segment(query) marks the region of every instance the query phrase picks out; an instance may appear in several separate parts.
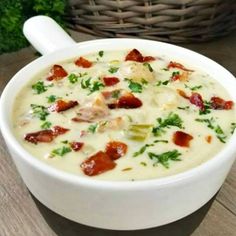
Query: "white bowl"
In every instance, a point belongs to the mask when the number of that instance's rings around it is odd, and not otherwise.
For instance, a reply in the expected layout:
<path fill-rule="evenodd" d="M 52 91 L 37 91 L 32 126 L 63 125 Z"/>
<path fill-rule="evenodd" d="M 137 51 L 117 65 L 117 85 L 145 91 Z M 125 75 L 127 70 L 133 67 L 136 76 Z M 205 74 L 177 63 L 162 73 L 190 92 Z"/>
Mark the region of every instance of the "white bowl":
<path fill-rule="evenodd" d="M 53 38 L 55 49 L 62 46 L 66 48 L 45 55 L 29 64 L 17 73 L 8 84 L 2 94 L 0 104 L 1 130 L 11 155 L 24 182 L 35 197 L 50 209 L 67 218 L 86 225 L 102 228 L 120 230 L 129 230 L 149 228 L 173 222 L 190 214 L 198 209 L 213 197 L 223 183 L 234 161 L 236 154 L 236 133 L 232 136 L 223 149 L 213 158 L 197 167 L 173 176 L 158 179 L 130 182 L 126 181 L 120 182 L 101 181 L 74 175 L 55 169 L 35 158 L 20 145 L 13 133 L 11 117 L 15 96 L 28 81 L 39 72 L 50 65 L 72 58 L 102 49 L 107 50 L 121 50 L 135 48 L 148 52 L 152 55 L 166 55 L 175 60 L 186 62 L 200 68 L 213 77 L 228 91 L 235 103 L 236 99 L 236 81 L 233 75 L 217 63 L 195 52 L 169 44 L 146 40 L 134 39 L 104 39 L 85 42 L 76 44 L 67 36 L 62 39 L 60 35 Z M 40 16 L 32 19 L 25 26 L 25 33 L 30 38 L 32 20 L 38 24 L 43 20 L 43 28 L 54 35 L 63 34 L 54 31 L 51 20 L 46 17 Z M 46 54 L 52 47 L 40 43 L 39 37 L 34 37 L 33 42 L 40 51 Z M 34 31 L 34 36 L 39 33 Z"/>

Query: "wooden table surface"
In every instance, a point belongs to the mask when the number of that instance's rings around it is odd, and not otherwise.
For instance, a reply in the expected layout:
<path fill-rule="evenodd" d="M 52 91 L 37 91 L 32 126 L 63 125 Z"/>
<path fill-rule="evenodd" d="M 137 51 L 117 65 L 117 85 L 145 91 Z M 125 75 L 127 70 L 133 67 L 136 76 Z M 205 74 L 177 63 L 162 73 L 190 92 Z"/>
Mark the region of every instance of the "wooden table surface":
<path fill-rule="evenodd" d="M 0 236 L 99 236 L 157 236 L 236 236 L 236 162 L 234 165 L 224 184 L 218 193 L 213 199 L 200 209 L 191 215 L 171 224 L 147 230 L 133 231 L 114 231 L 97 229 L 78 224 L 64 218 L 49 210 L 35 199 L 30 193 L 24 184 L 15 167 L 4 143 L 2 136 L 0 136 Z M 206 43 L 192 44 L 186 44 L 182 45 L 207 56 L 219 63 L 236 75 L 236 32 L 229 36 Z M 0 91 L 2 92 L 6 84 L 17 71 L 37 57 L 34 50 L 29 47 L 14 53 L 6 54 L 0 56 Z M 73 38 L 79 41 L 84 41 L 95 37 L 75 32 L 71 32 Z"/>

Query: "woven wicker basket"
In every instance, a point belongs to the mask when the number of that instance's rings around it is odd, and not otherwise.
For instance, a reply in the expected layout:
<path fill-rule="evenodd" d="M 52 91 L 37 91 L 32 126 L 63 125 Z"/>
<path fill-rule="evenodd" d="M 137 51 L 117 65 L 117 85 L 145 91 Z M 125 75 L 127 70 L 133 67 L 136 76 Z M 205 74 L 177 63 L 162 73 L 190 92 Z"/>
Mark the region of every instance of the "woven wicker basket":
<path fill-rule="evenodd" d="M 175 42 L 205 41 L 220 36 L 227 34 L 236 28 L 236 0 L 69 0 L 69 10 L 66 19 L 70 28 L 103 37 L 138 37 L 162 41 Z"/>

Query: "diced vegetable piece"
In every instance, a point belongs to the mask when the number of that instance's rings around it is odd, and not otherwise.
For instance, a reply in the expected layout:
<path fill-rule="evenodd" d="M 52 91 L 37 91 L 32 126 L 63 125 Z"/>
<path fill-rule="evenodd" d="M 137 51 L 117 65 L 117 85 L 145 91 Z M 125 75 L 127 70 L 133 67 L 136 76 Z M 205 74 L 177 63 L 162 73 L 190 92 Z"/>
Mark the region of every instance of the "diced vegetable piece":
<path fill-rule="evenodd" d="M 131 124 L 125 132 L 125 136 L 129 139 L 137 141 L 143 141 L 148 137 L 151 132 L 153 126 L 150 124 Z"/>
<path fill-rule="evenodd" d="M 216 110 L 228 110 L 232 109 L 233 105 L 234 105 L 233 101 L 226 101 L 223 99 L 219 97 L 212 97 L 211 100 L 211 107 Z"/>
<path fill-rule="evenodd" d="M 189 99 L 189 96 L 186 95 L 185 91 L 178 89 L 177 90 L 178 94 L 184 98 Z"/>
<path fill-rule="evenodd" d="M 61 127 L 62 126 L 55 126 L 50 129 L 53 131 L 53 135 L 56 136 L 64 134 L 69 131 L 69 129 Z"/>
<path fill-rule="evenodd" d="M 85 68 L 90 68 L 92 66 L 92 62 L 91 62 L 88 60 L 82 57 L 78 57 L 80 58 L 76 60 L 75 63 L 77 66 Z"/>
<path fill-rule="evenodd" d="M 106 86 L 112 86 L 118 83 L 119 83 L 120 80 L 116 77 L 104 77 L 103 80 Z"/>
<path fill-rule="evenodd" d="M 48 108 L 48 110 L 52 112 L 56 111 L 57 112 L 61 112 L 69 109 L 74 107 L 78 105 L 78 102 L 76 101 L 70 101 L 66 102 L 62 100 L 59 100 Z"/>
<path fill-rule="evenodd" d="M 120 142 L 116 141 L 110 141 L 112 142 L 107 143 L 105 153 L 113 160 L 115 160 L 125 155 L 127 151 L 128 147 L 125 143 Z"/>
<path fill-rule="evenodd" d="M 176 131 L 173 135 L 173 142 L 177 145 L 183 147 L 189 147 L 189 145 L 190 141 L 193 139 L 193 135 L 192 137 L 191 135 L 181 131 Z"/>
<path fill-rule="evenodd" d="M 83 162 L 82 162 L 80 166 L 85 175 L 92 176 L 98 175 L 105 172 L 115 168 L 116 164 L 105 152 L 101 151 L 98 152 L 87 159 Z"/>
<path fill-rule="evenodd" d="M 68 75 L 68 74 L 62 66 L 58 65 L 54 65 L 51 69 L 50 71 L 51 75 L 46 79 L 50 81 L 53 80 L 58 80 L 62 79 Z"/>

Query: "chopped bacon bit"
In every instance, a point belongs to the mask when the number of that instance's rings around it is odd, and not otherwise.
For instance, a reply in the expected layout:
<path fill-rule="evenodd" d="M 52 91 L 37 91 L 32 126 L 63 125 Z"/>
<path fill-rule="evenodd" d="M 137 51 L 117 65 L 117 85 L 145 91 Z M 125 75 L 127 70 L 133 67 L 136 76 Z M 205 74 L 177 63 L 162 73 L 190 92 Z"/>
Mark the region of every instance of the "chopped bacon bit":
<path fill-rule="evenodd" d="M 171 77 L 171 81 L 177 81 L 175 80 L 183 81 L 187 81 L 189 77 L 189 72 L 185 71 L 181 72 L 183 73 L 173 73 L 173 75 Z"/>
<path fill-rule="evenodd" d="M 56 111 L 57 112 L 61 112 L 69 109 L 74 107 L 78 105 L 78 102 L 76 101 L 70 101 L 66 102 L 62 100 L 59 100 L 48 108 L 48 110 L 52 112 Z"/>
<path fill-rule="evenodd" d="M 59 135 L 66 133 L 66 132 L 70 130 L 59 126 L 55 126 L 50 130 L 43 130 L 31 133 L 26 134 L 24 137 L 25 140 L 32 143 L 37 144 L 39 142 L 46 142 L 46 143 L 50 142 L 56 137 Z"/>
<path fill-rule="evenodd" d="M 86 130 L 82 130 L 80 133 L 80 137 L 82 137 L 86 136 L 88 132 Z"/>
<path fill-rule="evenodd" d="M 213 136 L 209 135 L 205 137 L 205 140 L 209 143 L 211 143 L 212 139 L 212 137 Z"/>
<path fill-rule="evenodd" d="M 116 164 L 105 152 L 100 151 L 95 154 L 91 156 L 83 162 L 82 162 L 80 166 L 85 175 L 92 176 L 98 175 L 105 172 L 115 168 Z"/>
<path fill-rule="evenodd" d="M 173 68 L 177 68 L 185 71 L 192 72 L 194 71 L 189 69 L 188 69 L 183 66 L 182 64 L 175 62 L 171 61 L 168 65 L 167 67 L 168 69 Z"/>
<path fill-rule="evenodd" d="M 119 106 L 118 105 L 117 103 L 111 103 L 107 104 L 108 108 L 111 109 L 115 109 Z"/>
<path fill-rule="evenodd" d="M 150 56 L 146 56 L 144 57 L 143 58 L 143 62 L 148 62 L 156 60 L 154 57 Z"/>
<path fill-rule="evenodd" d="M 123 96 L 119 98 L 117 105 L 118 108 L 122 108 L 129 109 L 138 108 L 142 106 L 142 101 L 138 98 L 133 95 L 134 94 L 128 93 L 130 94 L 123 95 Z"/>
<path fill-rule="evenodd" d="M 189 101 L 193 104 L 200 108 L 200 110 L 204 110 L 205 109 L 203 100 L 200 94 L 198 93 L 191 93 L 193 94 L 189 97 Z"/>
<path fill-rule="evenodd" d="M 85 143 L 79 142 L 71 142 L 70 144 L 71 148 L 75 151 L 77 151 L 81 150 L 84 144 Z"/>
<path fill-rule="evenodd" d="M 50 71 L 51 75 L 46 79 L 50 81 L 55 80 L 59 80 L 67 76 L 68 74 L 62 66 L 58 65 L 54 65 L 51 69 Z"/>
<path fill-rule="evenodd" d="M 75 122 L 86 123 L 91 123 L 94 121 L 90 120 L 77 117 L 73 117 L 75 118 L 70 119 Z"/>
<path fill-rule="evenodd" d="M 105 153 L 113 160 L 115 160 L 125 155 L 127 151 L 128 146 L 124 143 L 116 141 L 112 141 L 108 143 L 107 142 Z"/>
<path fill-rule="evenodd" d="M 101 93 L 105 99 L 113 98 L 112 97 L 112 95 L 113 91 L 102 91 Z"/>
<path fill-rule="evenodd" d="M 133 49 L 133 50 L 129 52 L 126 56 L 125 61 L 129 61 L 144 62 L 149 62 L 155 60 L 155 58 L 151 56 L 147 56 L 143 57 L 143 56 L 137 49 Z"/>
<path fill-rule="evenodd" d="M 116 77 L 104 77 L 103 80 L 106 86 L 112 86 L 118 83 L 119 83 L 120 80 Z"/>
<path fill-rule="evenodd" d="M 181 74 L 180 73 L 176 73 L 171 76 L 171 81 L 175 81 L 180 80 Z"/>
<path fill-rule="evenodd" d="M 189 147 L 189 143 L 193 138 L 194 137 L 184 132 L 180 131 L 176 131 L 173 135 L 173 142 L 177 145 L 183 147 Z"/>
<path fill-rule="evenodd" d="M 78 57 L 80 58 L 76 60 L 75 63 L 77 66 L 85 68 L 90 68 L 92 66 L 92 62 L 91 62 L 88 60 L 82 57 Z"/>
<path fill-rule="evenodd" d="M 185 91 L 178 89 L 177 90 L 178 94 L 183 97 L 187 99 L 189 99 L 189 96 L 186 95 Z"/>
<path fill-rule="evenodd" d="M 69 131 L 69 129 L 61 127 L 62 126 L 54 126 L 51 130 L 53 131 L 53 135 L 56 136 L 64 134 Z"/>
<path fill-rule="evenodd" d="M 212 97 L 211 100 L 211 107 L 216 110 L 228 110 L 232 109 L 233 105 L 234 105 L 233 101 L 226 101 L 223 99 L 219 97 Z"/>
<path fill-rule="evenodd" d="M 39 142 L 45 142 L 47 143 L 52 141 L 54 137 L 53 131 L 51 130 L 40 130 L 42 131 L 32 132 L 34 133 L 29 133 L 24 136 L 24 139 L 29 142 L 36 144 Z"/>

